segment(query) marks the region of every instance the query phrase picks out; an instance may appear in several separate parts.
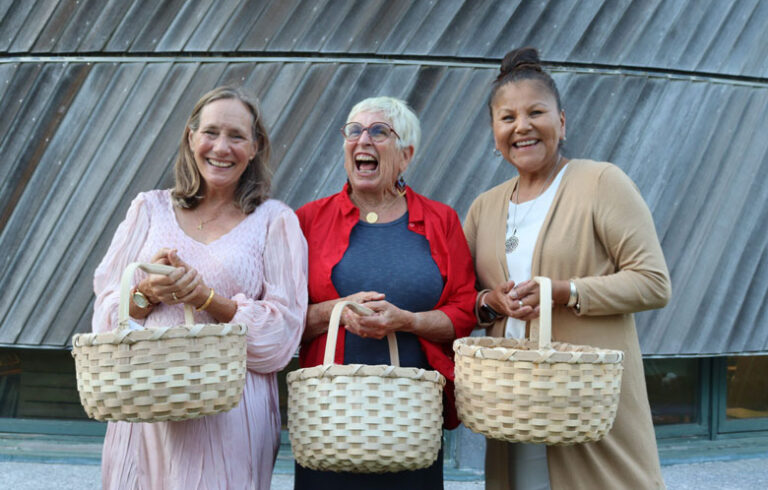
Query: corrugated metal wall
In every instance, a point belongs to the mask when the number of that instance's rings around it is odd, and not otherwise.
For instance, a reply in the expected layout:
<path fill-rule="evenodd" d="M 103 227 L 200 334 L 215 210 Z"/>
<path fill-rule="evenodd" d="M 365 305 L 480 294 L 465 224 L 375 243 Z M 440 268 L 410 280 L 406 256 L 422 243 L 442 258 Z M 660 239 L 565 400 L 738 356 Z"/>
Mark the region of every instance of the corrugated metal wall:
<path fill-rule="evenodd" d="M 270 1 L 18 1 L 0 2 L 0 256 L 0 345 L 65 347 L 72 333 L 90 328 L 92 275 L 132 197 L 141 190 L 169 186 L 171 163 L 188 113 L 200 94 L 222 83 L 241 84 L 260 97 L 274 145 L 275 195 L 295 207 L 338 190 L 344 181 L 339 129 L 349 108 L 361 98 L 382 93 L 406 98 L 421 116 L 424 143 L 406 177 L 418 191 L 454 206 L 462 216 L 478 193 L 514 174 L 510 165 L 493 157 L 485 98 L 501 57 L 509 49 L 523 45 L 538 46 L 561 88 L 568 121 L 567 155 L 614 161 L 637 182 L 652 209 L 673 278 L 674 298 L 665 310 L 637 315 L 644 353 L 693 355 L 768 351 L 767 275 L 768 161 L 768 1 L 633 1 Z"/>

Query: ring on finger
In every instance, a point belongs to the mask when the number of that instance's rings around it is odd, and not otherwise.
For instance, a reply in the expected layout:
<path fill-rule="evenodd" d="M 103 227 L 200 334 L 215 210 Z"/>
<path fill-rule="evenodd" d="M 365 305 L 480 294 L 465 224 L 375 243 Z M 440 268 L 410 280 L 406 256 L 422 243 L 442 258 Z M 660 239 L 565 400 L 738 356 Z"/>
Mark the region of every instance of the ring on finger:
<path fill-rule="evenodd" d="M 522 300 L 518 300 L 518 302 L 519 308 L 523 308 L 524 306 L 524 304 Z"/>
<path fill-rule="evenodd" d="M 178 301 L 178 298 L 175 291 L 173 293 L 172 291 L 172 296 L 174 300 L 174 301 Z"/>

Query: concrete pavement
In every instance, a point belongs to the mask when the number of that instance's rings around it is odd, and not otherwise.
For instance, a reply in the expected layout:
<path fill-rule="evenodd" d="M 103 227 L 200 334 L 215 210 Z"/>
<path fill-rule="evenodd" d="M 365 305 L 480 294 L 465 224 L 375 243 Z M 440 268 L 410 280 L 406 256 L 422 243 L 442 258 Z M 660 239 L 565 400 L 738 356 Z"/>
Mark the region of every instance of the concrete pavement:
<path fill-rule="evenodd" d="M 757 458 L 664 466 L 662 469 L 665 481 L 669 490 L 750 490 L 768 488 L 768 458 Z M 22 462 L 0 462 L 0 489 L 29 490 L 98 490 L 100 486 L 100 469 L 98 465 L 82 464 L 61 464 Z M 483 481 L 446 481 L 445 490 L 480 490 L 484 488 Z M 293 486 L 293 479 L 291 475 L 275 474 L 272 480 L 272 490 L 291 490 Z"/>

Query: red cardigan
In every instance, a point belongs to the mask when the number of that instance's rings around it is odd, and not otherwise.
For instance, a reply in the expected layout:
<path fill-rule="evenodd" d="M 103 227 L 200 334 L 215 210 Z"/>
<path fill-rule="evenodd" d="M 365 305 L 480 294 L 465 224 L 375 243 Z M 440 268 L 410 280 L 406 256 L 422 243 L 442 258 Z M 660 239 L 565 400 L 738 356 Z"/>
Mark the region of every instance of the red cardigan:
<path fill-rule="evenodd" d="M 426 237 L 429 243 L 431 254 L 444 280 L 444 288 L 436 308 L 446 314 L 452 322 L 457 338 L 469 335 L 476 324 L 474 309 L 476 296 L 474 267 L 466 240 L 456 212 L 448 206 L 415 193 L 411 188 L 407 188 L 406 196 L 409 216 L 409 229 Z M 306 204 L 298 210 L 297 214 L 309 247 L 309 304 L 340 298 L 331 280 L 332 268 L 340 262 L 349 244 L 349 239 L 352 229 L 359 221 L 359 210 L 348 197 L 348 183 L 341 192 Z M 444 415 L 444 426 L 450 430 L 459 424 L 455 410 L 453 389 L 454 371 L 453 353 L 450 343 L 439 344 L 419 337 L 420 343 L 430 365 L 448 379 L 445 390 L 446 400 Z M 302 345 L 300 351 L 300 367 L 309 367 L 322 364 L 327 334 L 322 334 L 308 343 Z M 335 358 L 336 363 L 343 365 L 345 329 L 339 329 Z"/>

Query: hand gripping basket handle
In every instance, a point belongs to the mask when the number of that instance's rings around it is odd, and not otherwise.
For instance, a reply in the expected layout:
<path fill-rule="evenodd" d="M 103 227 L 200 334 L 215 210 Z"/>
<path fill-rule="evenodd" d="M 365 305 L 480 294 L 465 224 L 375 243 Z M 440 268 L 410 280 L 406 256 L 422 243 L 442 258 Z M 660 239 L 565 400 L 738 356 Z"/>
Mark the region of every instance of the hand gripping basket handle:
<path fill-rule="evenodd" d="M 329 365 L 334 364 L 334 358 L 335 350 L 338 334 L 338 330 L 342 312 L 345 307 L 349 307 L 357 313 L 363 315 L 372 315 L 374 312 L 368 308 L 352 301 L 340 301 L 334 307 L 331 314 L 328 330 L 324 355 L 323 365 Z M 394 332 L 390 332 L 387 336 L 391 365 L 398 367 L 400 366 L 397 345 L 397 341 Z"/>
<path fill-rule="evenodd" d="M 149 273 L 168 275 L 176 269 L 175 267 L 159 264 L 153 264 L 134 262 L 127 266 L 122 275 L 121 282 L 119 306 L 118 312 L 119 328 L 123 328 L 127 327 L 129 314 L 129 296 L 134 274 L 137 268 Z M 188 327 L 194 325 L 193 309 L 192 305 L 184 304 L 185 322 Z"/>
<path fill-rule="evenodd" d="M 538 341 L 538 350 L 551 350 L 552 307 L 552 292 L 551 279 L 544 277 L 538 276 L 533 278 L 540 286 L 540 311 L 539 318 L 531 321 L 530 335 L 531 341 Z"/>

